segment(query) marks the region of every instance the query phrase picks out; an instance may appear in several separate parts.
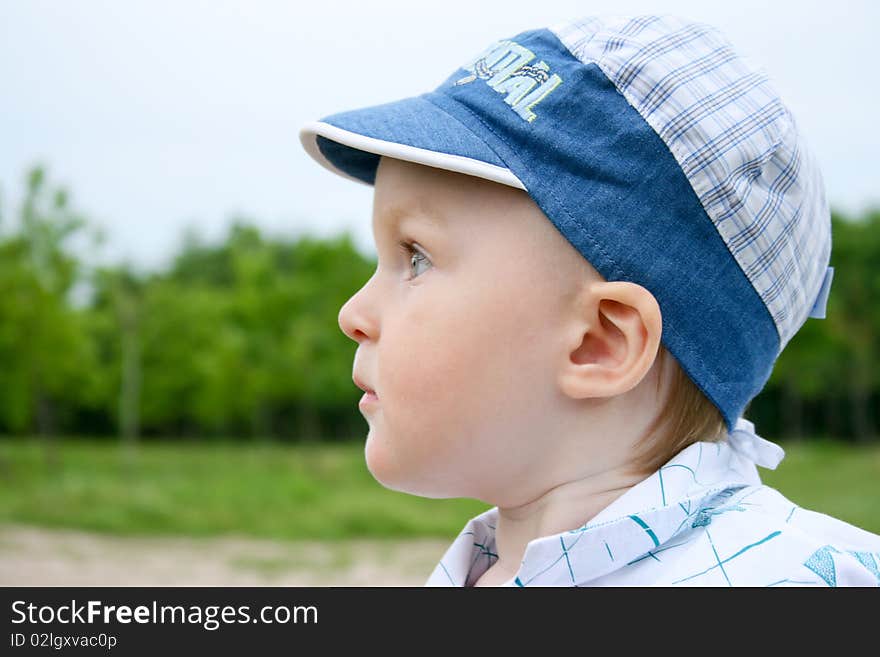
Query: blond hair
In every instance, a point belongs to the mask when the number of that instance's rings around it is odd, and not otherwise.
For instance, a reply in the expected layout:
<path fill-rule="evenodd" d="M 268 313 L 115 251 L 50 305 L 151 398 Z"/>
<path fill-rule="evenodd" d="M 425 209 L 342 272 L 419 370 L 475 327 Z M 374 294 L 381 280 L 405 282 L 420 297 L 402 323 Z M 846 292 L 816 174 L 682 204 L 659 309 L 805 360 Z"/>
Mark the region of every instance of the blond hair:
<path fill-rule="evenodd" d="M 648 431 L 646 437 L 637 445 L 637 452 L 630 466 L 630 473 L 648 476 L 656 471 L 684 448 L 699 441 L 722 442 L 727 438 L 727 429 L 721 412 L 690 379 L 673 356 L 661 345 L 658 351 L 658 393 L 665 367 L 672 367 L 671 383 L 663 406 Z"/>
<path fill-rule="evenodd" d="M 657 394 L 661 394 L 665 368 L 672 368 L 666 399 L 657 416 L 649 427 L 645 436 L 636 446 L 636 452 L 627 467 L 630 474 L 646 477 L 652 474 L 687 446 L 699 441 L 712 442 L 722 442 L 727 439 L 728 432 L 721 412 L 685 373 L 676 359 L 660 342 L 657 357 Z M 569 290 L 567 300 L 572 298 L 582 290 L 581 282 L 607 281 L 588 259 L 573 249 L 567 248 L 563 250 L 571 256 L 562 262 L 570 264 L 572 268 L 556 267 L 560 280 L 560 288 Z M 548 231 L 554 238 L 559 239 L 558 231 Z M 566 281 L 575 283 L 566 288 Z"/>

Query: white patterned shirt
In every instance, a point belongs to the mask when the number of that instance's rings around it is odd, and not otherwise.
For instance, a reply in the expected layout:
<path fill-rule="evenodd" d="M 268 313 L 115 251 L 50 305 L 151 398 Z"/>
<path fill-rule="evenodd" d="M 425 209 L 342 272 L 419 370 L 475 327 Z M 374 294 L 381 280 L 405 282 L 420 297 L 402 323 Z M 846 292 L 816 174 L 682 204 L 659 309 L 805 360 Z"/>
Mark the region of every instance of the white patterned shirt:
<path fill-rule="evenodd" d="M 625 492 L 583 526 L 529 541 L 517 574 L 501 585 L 511 586 L 880 586 L 880 537 L 836 518 L 798 506 L 773 488 L 762 484 L 756 466 L 774 469 L 785 455 L 781 447 L 754 434 L 754 424 L 741 417 L 725 443 L 697 442 L 680 451 L 660 469 Z M 424 586 L 470 586 L 498 559 L 494 533 L 499 510 L 495 506 L 470 520 L 434 569 Z"/>

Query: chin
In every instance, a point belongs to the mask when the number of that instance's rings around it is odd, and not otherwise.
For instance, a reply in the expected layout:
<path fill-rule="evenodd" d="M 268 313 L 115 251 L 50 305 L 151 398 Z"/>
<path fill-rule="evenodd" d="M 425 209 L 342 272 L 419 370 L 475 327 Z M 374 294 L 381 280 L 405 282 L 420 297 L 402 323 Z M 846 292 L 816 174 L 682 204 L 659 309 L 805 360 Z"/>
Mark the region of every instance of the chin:
<path fill-rule="evenodd" d="M 443 488 L 433 477 L 428 476 L 420 477 L 411 471 L 404 472 L 399 462 L 386 450 L 376 446 L 372 438 L 368 437 L 365 449 L 365 460 L 367 468 L 376 481 L 387 489 L 416 496 L 439 499 L 457 497 L 461 495 Z"/>
<path fill-rule="evenodd" d="M 376 481 L 383 486 L 392 490 L 400 490 L 398 482 L 399 474 L 397 464 L 389 453 L 389 450 L 382 445 L 378 445 L 376 439 L 372 434 L 372 429 L 367 437 L 365 448 L 365 460 L 367 468 Z"/>

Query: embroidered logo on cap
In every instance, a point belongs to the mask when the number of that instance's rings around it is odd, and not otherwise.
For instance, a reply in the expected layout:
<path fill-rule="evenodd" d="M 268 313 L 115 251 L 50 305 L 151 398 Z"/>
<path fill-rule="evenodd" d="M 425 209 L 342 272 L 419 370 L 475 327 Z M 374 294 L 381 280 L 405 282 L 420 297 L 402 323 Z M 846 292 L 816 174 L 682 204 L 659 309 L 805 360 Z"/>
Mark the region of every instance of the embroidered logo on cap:
<path fill-rule="evenodd" d="M 536 57 L 534 52 L 510 40 L 499 40 L 461 68 L 468 70 L 471 74 L 456 81 L 453 86 L 468 84 L 479 78 L 485 80 L 487 85 L 500 94 L 505 94 L 504 101 L 523 119 L 528 122 L 534 121 L 538 116 L 531 110 L 563 81 L 557 74 L 549 72 L 549 66 L 542 60 L 533 65 L 528 64 Z"/>

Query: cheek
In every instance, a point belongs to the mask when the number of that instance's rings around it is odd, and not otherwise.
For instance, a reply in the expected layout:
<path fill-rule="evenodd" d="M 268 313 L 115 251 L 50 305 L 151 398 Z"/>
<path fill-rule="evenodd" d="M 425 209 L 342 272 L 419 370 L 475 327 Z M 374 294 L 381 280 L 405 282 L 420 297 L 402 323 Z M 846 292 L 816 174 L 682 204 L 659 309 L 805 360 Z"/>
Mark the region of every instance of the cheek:
<path fill-rule="evenodd" d="M 442 459 L 444 454 L 450 459 L 465 457 L 470 453 L 485 454 L 491 445 L 492 435 L 516 426 L 531 397 L 529 387 L 545 381 L 544 373 L 534 370 L 541 345 L 537 342 L 540 326 L 535 314 L 541 312 L 530 299 L 501 292 L 494 284 L 448 294 L 434 294 L 385 323 L 378 355 L 382 396 L 388 399 L 383 407 L 383 420 L 390 439 L 414 442 L 408 448 L 412 457 Z"/>
<path fill-rule="evenodd" d="M 459 309 L 438 290 L 425 285 L 425 289 L 414 289 L 401 312 L 386 317 L 378 354 L 381 381 L 401 410 L 411 404 L 423 405 L 428 399 L 435 405 L 442 406 L 453 396 L 454 386 L 450 385 L 457 370 L 456 355 L 468 341 L 467 330 Z"/>
<path fill-rule="evenodd" d="M 454 431 L 462 411 L 461 402 L 468 393 L 464 367 L 469 359 L 470 330 L 459 318 L 454 307 L 415 308 L 387 324 L 379 354 L 380 378 L 388 404 L 383 404 L 383 418 L 388 435 L 399 446 L 406 445 L 407 455 L 414 459 L 441 458 L 441 453 L 452 448 L 454 441 L 447 438 Z"/>
<path fill-rule="evenodd" d="M 368 467 L 375 478 L 388 488 L 429 496 L 465 495 L 462 487 L 475 478 L 468 468 L 488 446 L 484 439 L 484 418 L 494 391 L 485 387 L 484 374 L 494 368 L 490 350 L 485 343 L 486 327 L 468 316 L 467 309 L 437 300 L 436 294 L 426 303 L 412 303 L 402 314 L 385 317 L 377 353 L 380 410 L 371 420 L 365 453 Z"/>
<path fill-rule="evenodd" d="M 404 428 L 434 433 L 444 427 L 451 428 L 474 420 L 469 409 L 491 406 L 498 376 L 509 362 L 502 347 L 507 341 L 506 337 L 499 337 L 494 321 L 498 313 L 474 311 L 480 306 L 461 295 L 445 298 L 436 294 L 429 300 L 414 306 L 388 325 L 379 354 L 382 381 L 391 397 L 394 415 Z"/>

